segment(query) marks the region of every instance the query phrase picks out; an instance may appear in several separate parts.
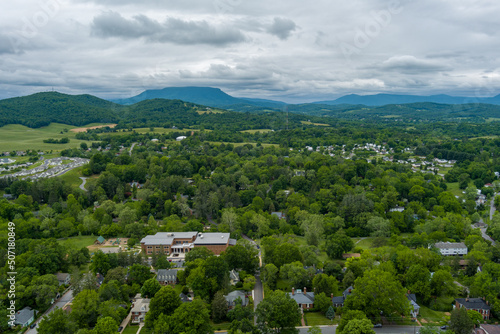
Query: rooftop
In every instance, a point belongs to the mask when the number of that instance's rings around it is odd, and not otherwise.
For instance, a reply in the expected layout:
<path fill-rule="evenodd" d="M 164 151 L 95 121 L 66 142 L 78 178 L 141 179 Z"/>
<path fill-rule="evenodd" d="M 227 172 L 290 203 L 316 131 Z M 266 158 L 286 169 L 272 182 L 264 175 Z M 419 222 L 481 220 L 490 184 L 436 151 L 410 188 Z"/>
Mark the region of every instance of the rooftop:
<path fill-rule="evenodd" d="M 492 308 L 481 298 L 458 298 L 454 300 L 459 303 L 459 304 L 464 306 L 468 309 L 477 309 L 488 310 Z"/>
<path fill-rule="evenodd" d="M 467 248 L 465 244 L 462 242 L 457 243 L 445 242 L 440 242 L 435 244 L 435 247 L 441 249 L 457 249 L 455 248 L 465 249 Z"/>
<path fill-rule="evenodd" d="M 131 312 L 142 312 L 147 313 L 149 310 L 150 299 L 148 298 L 141 298 L 137 299 L 133 306 L 131 310 Z"/>
<path fill-rule="evenodd" d="M 194 242 L 194 245 L 217 244 L 228 244 L 228 242 L 230 238 L 230 233 L 221 233 L 215 232 L 213 233 L 204 233 L 199 235 Z"/>
<path fill-rule="evenodd" d="M 179 239 L 189 239 L 195 237 L 199 232 L 159 232 L 154 235 L 149 235 L 145 237 L 140 242 L 146 245 L 171 245 L 174 239 L 178 238 Z"/>
<path fill-rule="evenodd" d="M 287 294 L 299 304 L 313 304 L 314 302 L 314 292 L 308 292 L 298 289 L 293 292 Z"/>
<path fill-rule="evenodd" d="M 26 307 L 21 310 L 18 311 L 15 316 L 15 323 L 18 324 L 24 325 L 25 324 L 32 318 L 33 318 L 35 314 L 34 310 L 29 307 Z"/>

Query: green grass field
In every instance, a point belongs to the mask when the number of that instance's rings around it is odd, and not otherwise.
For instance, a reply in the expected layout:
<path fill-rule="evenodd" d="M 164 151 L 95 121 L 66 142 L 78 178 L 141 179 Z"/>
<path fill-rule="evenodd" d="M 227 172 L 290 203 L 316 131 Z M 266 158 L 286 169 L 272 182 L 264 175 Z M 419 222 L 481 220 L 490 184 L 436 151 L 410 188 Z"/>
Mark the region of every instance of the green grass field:
<path fill-rule="evenodd" d="M 357 238 L 353 238 L 353 242 L 355 243 L 354 248 L 359 248 L 363 249 L 363 250 L 372 248 L 372 244 L 373 238 L 368 238 L 370 237 L 363 239 Z"/>
<path fill-rule="evenodd" d="M 78 177 L 82 176 L 81 172 L 83 168 L 84 167 L 79 167 L 74 169 L 73 169 L 59 177 L 59 178 L 63 180 L 73 188 L 79 187 L 83 181 Z"/>
<path fill-rule="evenodd" d="M 262 133 L 265 133 L 273 131 L 274 130 L 268 129 L 255 129 L 251 130 L 244 130 L 239 132 L 246 133 L 254 134 L 258 132 Z"/>
<path fill-rule="evenodd" d="M 443 312 L 435 311 L 430 309 L 430 308 L 420 305 L 420 309 L 419 314 L 420 312 L 420 318 L 425 320 L 425 322 L 424 323 L 421 319 L 420 321 L 422 324 L 427 323 L 440 324 L 438 323 L 444 322 L 445 318 L 445 313 Z"/>
<path fill-rule="evenodd" d="M 72 237 L 62 240 L 58 240 L 59 244 L 60 244 L 68 248 L 74 249 L 78 250 L 84 247 L 94 244 L 94 243 L 97 238 L 96 236 L 80 236 L 76 237 Z"/>
<path fill-rule="evenodd" d="M 0 151 L 29 150 L 58 151 L 69 148 L 79 147 L 81 142 L 85 142 L 90 146 L 91 142 L 79 140 L 75 139 L 76 133 L 68 130 L 78 127 L 62 124 L 52 123 L 49 126 L 35 129 L 16 124 L 7 125 L 0 128 Z M 44 143 L 43 140 L 49 138 L 60 139 L 67 136 L 70 140 L 70 142 L 66 144 L 52 144 Z M 63 132 L 66 128 L 69 132 Z M 93 127 L 94 124 L 88 125 Z"/>
<path fill-rule="evenodd" d="M 450 191 L 453 195 L 458 196 L 463 196 L 462 191 L 459 187 L 459 183 L 457 182 L 453 183 L 446 183 L 447 187 L 447 191 Z"/>
<path fill-rule="evenodd" d="M 223 322 L 218 324 L 214 324 L 211 320 L 210 322 L 213 327 L 215 331 L 219 331 L 231 329 L 230 328 L 231 323 L 229 322 Z M 142 330 L 141 333 L 142 334 Z"/>
<path fill-rule="evenodd" d="M 307 125 L 311 125 L 320 126 L 328 127 L 331 125 L 327 124 L 319 123 L 315 123 L 308 121 L 301 121 L 301 124 Z"/>

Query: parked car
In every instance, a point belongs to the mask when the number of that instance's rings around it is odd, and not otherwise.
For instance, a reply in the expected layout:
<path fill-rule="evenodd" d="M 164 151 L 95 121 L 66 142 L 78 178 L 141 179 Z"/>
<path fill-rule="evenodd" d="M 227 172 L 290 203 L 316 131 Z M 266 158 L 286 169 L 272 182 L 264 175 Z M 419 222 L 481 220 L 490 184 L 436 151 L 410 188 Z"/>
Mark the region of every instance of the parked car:
<path fill-rule="evenodd" d="M 121 325 L 118 329 L 118 332 L 120 332 L 124 329 L 123 328 Z"/>
<path fill-rule="evenodd" d="M 378 323 L 374 325 L 374 328 L 381 328 L 382 326 L 382 324 L 380 323 Z"/>
<path fill-rule="evenodd" d="M 30 329 L 32 329 L 36 327 L 37 323 L 34 323 L 30 325 Z"/>
<path fill-rule="evenodd" d="M 448 325 L 444 325 L 440 327 L 440 329 L 444 330 L 448 329 Z"/>

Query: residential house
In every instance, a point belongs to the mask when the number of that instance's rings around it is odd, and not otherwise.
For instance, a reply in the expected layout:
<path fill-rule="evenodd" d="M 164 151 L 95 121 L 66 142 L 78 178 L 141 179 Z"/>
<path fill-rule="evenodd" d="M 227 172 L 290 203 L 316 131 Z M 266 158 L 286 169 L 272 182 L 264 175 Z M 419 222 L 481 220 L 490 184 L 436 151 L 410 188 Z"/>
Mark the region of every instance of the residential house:
<path fill-rule="evenodd" d="M 12 200 L 14 199 L 14 195 L 10 194 L 3 194 L 3 198 L 7 199 L 8 200 Z"/>
<path fill-rule="evenodd" d="M 178 136 L 177 138 L 176 136 L 176 141 L 181 141 L 187 138 L 186 136 Z"/>
<path fill-rule="evenodd" d="M 34 320 L 35 319 L 36 311 L 27 306 L 21 310 L 17 311 L 14 322 L 15 325 L 21 325 L 22 327 L 26 327 L 30 325 Z"/>
<path fill-rule="evenodd" d="M 98 273 L 97 273 L 96 277 L 98 286 L 101 286 L 103 284 L 104 280 L 104 276 L 102 274 Z"/>
<path fill-rule="evenodd" d="M 96 243 L 103 245 L 101 244 L 105 243 L 106 239 L 104 237 L 100 236 L 99 236 L 96 241 Z"/>
<path fill-rule="evenodd" d="M 240 290 L 236 290 L 232 292 L 225 296 L 224 296 L 226 300 L 228 305 L 228 309 L 233 309 L 236 304 L 236 300 L 240 298 L 242 302 L 242 306 L 247 306 L 249 302 L 249 301 L 244 292 Z"/>
<path fill-rule="evenodd" d="M 189 302 L 193 301 L 192 300 L 190 297 L 185 294 L 181 292 L 179 296 L 180 298 L 182 303 Z"/>
<path fill-rule="evenodd" d="M 278 217 L 278 219 L 286 219 L 286 217 L 285 213 L 281 212 L 272 212 L 271 215 L 274 216 Z"/>
<path fill-rule="evenodd" d="M 156 277 L 157 281 L 162 285 L 175 285 L 177 282 L 177 276 L 178 270 L 172 269 L 159 269 Z"/>
<path fill-rule="evenodd" d="M 484 320 L 488 320 L 490 317 L 490 313 L 491 307 L 490 307 L 488 302 L 483 298 L 457 298 L 459 299 L 455 299 L 455 303 L 454 308 L 464 308 L 467 310 L 473 310 L 479 312 L 482 316 Z"/>
<path fill-rule="evenodd" d="M 408 293 L 407 296 L 407 298 L 410 303 L 411 307 L 411 311 L 410 311 L 413 318 L 415 318 L 419 315 L 419 311 L 420 307 L 417 303 L 416 296 L 417 295 Z"/>
<path fill-rule="evenodd" d="M 140 294 L 138 294 L 134 303 L 133 304 L 131 311 L 131 323 L 139 323 L 144 322 L 146 314 L 149 310 L 150 300 L 149 298 L 142 298 L 141 299 Z"/>
<path fill-rule="evenodd" d="M 354 288 L 352 287 L 354 286 L 350 286 L 346 289 L 345 289 L 342 295 L 343 296 L 340 296 L 332 297 L 332 305 L 335 307 L 343 307 L 344 305 L 344 303 L 347 297 L 351 295 Z"/>
<path fill-rule="evenodd" d="M 434 245 L 439 251 L 442 255 L 446 256 L 451 255 L 466 255 L 468 251 L 467 247 L 463 242 L 457 243 L 443 242 L 439 242 Z"/>
<path fill-rule="evenodd" d="M 229 272 L 230 280 L 230 284 L 232 285 L 236 285 L 240 280 L 239 273 L 235 270 L 234 269 Z"/>
<path fill-rule="evenodd" d="M 70 280 L 71 276 L 69 273 L 58 273 L 56 274 L 59 284 L 59 286 L 64 285 L 68 285 L 70 284 Z"/>
<path fill-rule="evenodd" d="M 398 206 L 394 208 L 392 208 L 388 211 L 393 212 L 402 212 L 406 209 L 403 207 Z"/>
<path fill-rule="evenodd" d="M 314 307 L 314 300 L 315 296 L 314 292 L 307 292 L 307 289 L 304 287 L 303 291 L 299 289 L 295 290 L 295 288 L 292 288 L 292 292 L 291 293 L 287 293 L 292 299 L 296 301 L 299 307 L 303 309 L 313 309 Z"/>

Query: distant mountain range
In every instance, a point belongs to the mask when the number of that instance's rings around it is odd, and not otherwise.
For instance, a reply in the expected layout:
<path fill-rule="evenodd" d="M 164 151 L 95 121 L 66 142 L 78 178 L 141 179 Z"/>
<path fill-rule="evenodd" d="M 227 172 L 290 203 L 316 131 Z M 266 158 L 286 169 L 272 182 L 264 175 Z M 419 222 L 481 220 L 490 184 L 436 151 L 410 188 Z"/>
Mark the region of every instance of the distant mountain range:
<path fill-rule="evenodd" d="M 464 97 L 444 95 L 445 94 L 428 96 L 408 95 L 387 94 L 365 95 L 350 94 L 352 95 L 347 95 L 334 100 L 314 102 L 317 104 L 336 105 L 344 104 L 374 106 L 381 106 L 395 104 L 403 104 L 427 102 L 431 103 L 448 104 L 472 104 L 479 103 L 500 105 L 500 94 L 494 97 L 486 98 Z"/>
<path fill-rule="evenodd" d="M 224 92 L 220 88 L 202 87 L 167 87 L 167 88 L 155 90 L 147 90 L 136 96 L 125 99 L 115 99 L 110 101 L 123 105 L 130 105 L 145 100 L 156 98 L 173 99 L 177 99 L 202 105 L 239 111 L 254 111 L 260 109 L 284 110 L 286 103 L 279 101 L 241 97 L 234 97 Z M 428 96 L 389 94 L 361 95 L 351 94 L 332 100 L 314 102 L 311 104 L 334 105 L 353 105 L 380 106 L 396 104 L 405 104 L 426 102 L 444 104 L 474 104 L 479 103 L 500 105 L 500 94 L 494 97 L 484 98 L 467 97 L 444 95 L 445 94 Z"/>
<path fill-rule="evenodd" d="M 206 87 L 167 87 L 167 88 L 155 90 L 147 90 L 136 96 L 125 99 L 115 99 L 110 101 L 123 105 L 131 105 L 141 101 L 157 98 L 170 99 L 175 99 L 212 107 L 221 108 L 239 111 L 253 111 L 256 109 L 281 109 L 285 104 L 284 102 L 261 99 L 241 98 L 234 97 L 229 95 L 218 88 Z"/>

